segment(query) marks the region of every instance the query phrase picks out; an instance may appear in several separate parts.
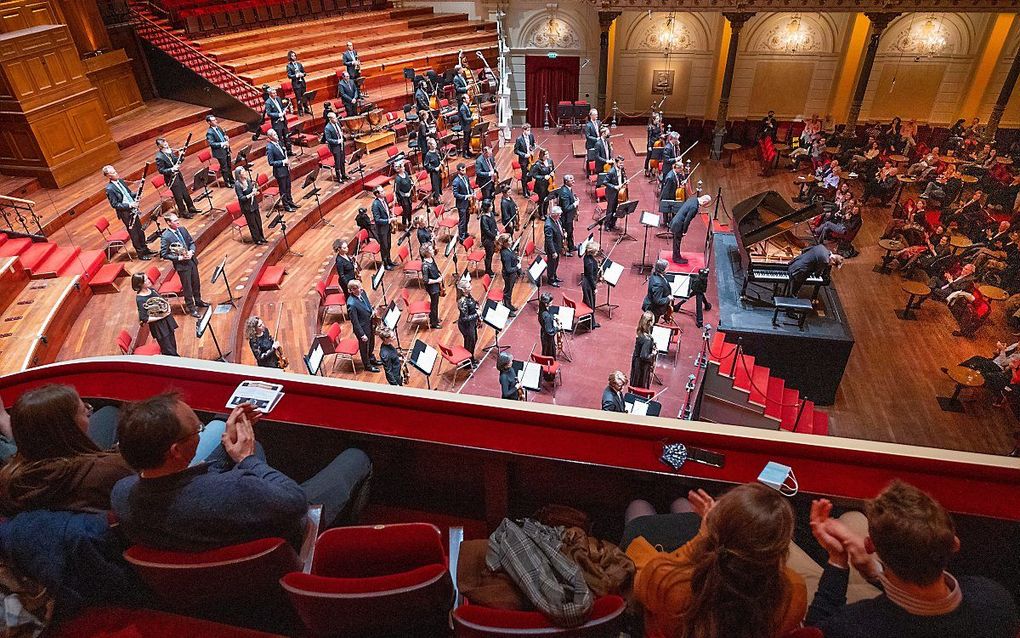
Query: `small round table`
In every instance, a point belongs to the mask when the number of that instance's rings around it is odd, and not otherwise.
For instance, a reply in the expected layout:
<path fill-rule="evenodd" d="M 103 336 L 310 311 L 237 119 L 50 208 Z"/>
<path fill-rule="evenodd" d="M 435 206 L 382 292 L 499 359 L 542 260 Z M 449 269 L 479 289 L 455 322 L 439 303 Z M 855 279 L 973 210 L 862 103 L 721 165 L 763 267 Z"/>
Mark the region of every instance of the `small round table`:
<path fill-rule="evenodd" d="M 903 246 L 898 240 L 892 239 L 878 239 L 878 246 L 885 251 L 885 255 L 883 256 L 881 265 L 874 267 L 873 272 L 886 275 L 892 273 L 889 264 L 892 259 L 892 253 L 901 250 Z"/>
<path fill-rule="evenodd" d="M 1011 165 L 1014 163 L 1013 162 L 1012 158 L 1003 156 L 998 156 L 996 159 L 997 162 L 1001 164 L 1007 165 Z"/>
<path fill-rule="evenodd" d="M 837 146 L 829 146 L 825 148 L 825 152 L 830 156 L 835 155 L 839 152 L 840 148 Z"/>
<path fill-rule="evenodd" d="M 985 284 L 977 287 L 981 294 L 990 301 L 1005 301 L 1010 296 L 1006 291 L 996 286 Z"/>
<path fill-rule="evenodd" d="M 951 397 L 937 396 L 937 400 L 942 410 L 952 412 L 964 412 L 963 406 L 959 399 L 959 396 L 963 388 L 981 387 L 985 381 L 983 376 L 979 371 L 966 367 L 957 365 L 948 368 L 946 374 L 955 384 L 954 392 Z"/>
<path fill-rule="evenodd" d="M 916 316 L 913 311 L 919 308 L 922 303 L 931 293 L 930 287 L 924 283 L 911 280 L 906 280 L 901 283 L 901 289 L 909 295 L 907 302 L 904 308 L 896 311 L 897 317 L 902 320 L 916 320 Z"/>
<path fill-rule="evenodd" d="M 733 142 L 723 144 L 723 149 L 729 152 L 727 167 L 732 167 L 732 158 L 734 152 L 741 149 L 741 145 L 737 143 L 731 143 Z"/>
<path fill-rule="evenodd" d="M 794 184 L 798 185 L 800 189 L 798 194 L 795 199 L 797 201 L 804 201 L 806 198 L 806 194 L 809 186 L 817 182 L 817 178 L 812 174 L 808 174 L 806 175 L 799 175 L 794 180 Z"/>
<path fill-rule="evenodd" d="M 901 164 L 905 163 L 909 160 L 906 156 L 898 154 L 892 154 L 888 156 L 889 160 L 893 162 L 895 166 L 899 166 Z"/>
<path fill-rule="evenodd" d="M 939 156 L 940 161 L 944 163 L 951 164 L 955 164 L 959 162 L 959 159 L 954 156 L 946 155 L 942 155 L 944 156 Z"/>
<path fill-rule="evenodd" d="M 961 182 L 965 184 L 973 184 L 978 182 L 978 177 L 973 175 L 967 174 L 961 174 L 960 177 Z"/>
<path fill-rule="evenodd" d="M 950 245 L 954 254 L 967 248 L 973 245 L 973 242 L 967 237 L 963 235 L 953 235 L 950 239 Z"/>
<path fill-rule="evenodd" d="M 896 178 L 899 184 L 898 192 L 896 197 L 895 204 L 898 205 L 902 196 L 903 191 L 906 186 L 913 184 L 917 182 L 917 178 L 913 176 L 898 174 Z"/>

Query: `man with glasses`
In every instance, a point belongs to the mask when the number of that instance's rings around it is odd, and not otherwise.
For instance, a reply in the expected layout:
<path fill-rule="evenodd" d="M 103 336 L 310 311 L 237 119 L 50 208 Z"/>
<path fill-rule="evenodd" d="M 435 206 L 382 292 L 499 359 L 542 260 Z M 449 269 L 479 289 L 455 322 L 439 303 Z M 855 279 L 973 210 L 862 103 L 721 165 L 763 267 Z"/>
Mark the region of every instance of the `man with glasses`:
<path fill-rule="evenodd" d="M 300 547 L 308 503 L 322 504 L 322 526 L 355 520 L 367 497 L 372 464 L 364 452 L 353 448 L 345 450 L 315 476 L 300 485 L 268 464 L 261 446 L 256 442 L 253 427 L 262 414 L 247 403 L 232 410 L 220 443 L 202 463 L 189 467 L 204 427 L 195 412 L 174 393 L 166 393 L 125 407 L 119 427 L 120 453 L 139 474 L 118 481 L 111 495 L 111 506 L 130 541 L 161 550 L 200 551 L 271 537 L 281 537 Z"/>

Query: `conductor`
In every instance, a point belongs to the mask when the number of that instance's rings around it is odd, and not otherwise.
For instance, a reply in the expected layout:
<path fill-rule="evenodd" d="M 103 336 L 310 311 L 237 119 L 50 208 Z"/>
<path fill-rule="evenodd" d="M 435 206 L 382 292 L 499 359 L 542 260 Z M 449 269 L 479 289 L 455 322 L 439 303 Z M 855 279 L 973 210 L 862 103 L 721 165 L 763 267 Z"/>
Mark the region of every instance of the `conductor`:
<path fill-rule="evenodd" d="M 711 197 L 707 195 L 688 197 L 677 211 L 670 224 L 670 230 L 672 234 L 672 260 L 679 264 L 685 264 L 689 261 L 681 256 L 681 244 L 684 236 L 688 230 L 692 221 L 696 217 L 700 207 L 706 206 L 711 201 Z"/>

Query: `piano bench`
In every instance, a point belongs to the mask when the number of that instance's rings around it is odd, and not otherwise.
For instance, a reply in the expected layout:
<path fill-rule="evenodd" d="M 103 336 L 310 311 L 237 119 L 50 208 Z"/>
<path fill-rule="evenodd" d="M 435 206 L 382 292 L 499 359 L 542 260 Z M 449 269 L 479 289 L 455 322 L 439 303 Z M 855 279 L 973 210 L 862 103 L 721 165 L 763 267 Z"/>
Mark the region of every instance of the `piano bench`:
<path fill-rule="evenodd" d="M 773 299 L 775 307 L 772 323 L 773 326 L 779 326 L 779 312 L 785 312 L 794 315 L 797 319 L 797 325 L 800 330 L 803 330 L 807 316 L 814 311 L 813 305 L 810 300 L 793 297 L 786 297 L 778 296 Z"/>

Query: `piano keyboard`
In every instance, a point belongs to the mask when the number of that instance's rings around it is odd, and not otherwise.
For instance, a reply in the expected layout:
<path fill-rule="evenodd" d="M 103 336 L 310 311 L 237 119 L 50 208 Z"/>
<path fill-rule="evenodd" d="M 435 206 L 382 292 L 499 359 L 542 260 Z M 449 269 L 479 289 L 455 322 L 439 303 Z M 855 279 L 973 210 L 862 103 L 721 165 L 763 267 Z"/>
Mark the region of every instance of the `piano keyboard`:
<path fill-rule="evenodd" d="M 761 270 L 755 269 L 751 270 L 752 275 L 750 279 L 754 281 L 785 282 L 789 280 L 789 274 L 784 270 L 779 270 L 765 269 Z M 823 285 L 825 280 L 821 277 L 816 275 L 812 275 L 807 278 L 806 283 L 811 284 Z"/>

